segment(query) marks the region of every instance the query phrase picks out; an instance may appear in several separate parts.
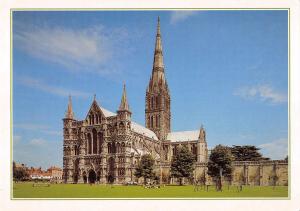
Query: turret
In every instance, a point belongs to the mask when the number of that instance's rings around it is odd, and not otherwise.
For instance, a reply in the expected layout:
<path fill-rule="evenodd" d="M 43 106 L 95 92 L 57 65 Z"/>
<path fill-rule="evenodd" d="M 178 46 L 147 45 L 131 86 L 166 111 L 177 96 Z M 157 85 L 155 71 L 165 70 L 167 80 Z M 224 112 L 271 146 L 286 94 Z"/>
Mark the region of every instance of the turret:
<path fill-rule="evenodd" d="M 64 126 L 63 133 L 64 140 L 63 147 L 63 178 L 65 183 L 72 183 L 73 181 L 73 177 L 74 167 L 73 163 L 72 158 L 75 154 L 75 148 L 74 143 L 77 137 L 76 136 L 76 120 L 74 119 L 74 115 L 72 107 L 72 100 L 70 95 L 67 110 L 65 116 L 63 120 L 63 128 Z"/>
<path fill-rule="evenodd" d="M 201 126 L 198 139 L 197 146 L 197 162 L 207 162 L 207 149 L 206 134 L 205 130 L 203 126 Z"/>
<path fill-rule="evenodd" d="M 74 118 L 74 114 L 72 106 L 72 100 L 71 96 L 69 96 L 69 100 L 66 113 L 65 116 L 64 120 L 63 118 L 64 128 L 64 135 L 65 139 L 71 139 L 75 138 L 71 136 L 73 135 L 72 132 L 73 122 L 77 122 L 76 121 Z"/>
<path fill-rule="evenodd" d="M 125 131 L 123 130 L 128 131 L 129 128 L 130 130 L 131 113 L 128 102 L 126 92 L 126 87 L 124 83 L 123 87 L 123 91 L 121 101 L 119 108 L 117 112 L 118 120 L 118 126 L 120 130 L 120 132 Z"/>

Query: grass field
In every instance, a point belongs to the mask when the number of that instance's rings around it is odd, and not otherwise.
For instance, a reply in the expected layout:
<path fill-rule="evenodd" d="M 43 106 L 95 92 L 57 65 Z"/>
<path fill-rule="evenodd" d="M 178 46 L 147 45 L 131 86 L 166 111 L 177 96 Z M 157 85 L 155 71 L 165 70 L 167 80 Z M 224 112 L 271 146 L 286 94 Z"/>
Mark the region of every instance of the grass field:
<path fill-rule="evenodd" d="M 236 187 L 230 187 L 224 186 L 222 192 L 216 192 L 214 187 L 209 187 L 208 191 L 199 188 L 199 191 L 194 191 L 194 186 L 167 186 L 157 189 L 146 189 L 140 186 L 98 185 L 78 184 L 51 184 L 50 187 L 33 187 L 31 183 L 18 183 L 13 185 L 13 198 L 86 198 L 228 198 L 232 197 L 237 198 L 264 197 L 262 198 L 277 197 L 288 197 L 288 187 L 284 186 L 276 186 L 273 190 L 273 187 L 250 187 L 245 186 L 241 192 L 238 192 Z"/>

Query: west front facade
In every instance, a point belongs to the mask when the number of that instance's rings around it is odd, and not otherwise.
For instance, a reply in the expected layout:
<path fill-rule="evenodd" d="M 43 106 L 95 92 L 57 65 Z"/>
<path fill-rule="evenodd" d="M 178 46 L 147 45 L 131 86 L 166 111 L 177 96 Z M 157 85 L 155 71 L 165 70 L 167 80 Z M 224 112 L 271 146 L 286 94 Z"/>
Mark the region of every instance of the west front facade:
<path fill-rule="evenodd" d="M 194 172 L 194 177 L 198 179 L 205 176 L 208 183 L 212 180 L 207 174 L 208 149 L 206 139 L 206 132 L 202 125 L 198 130 L 192 131 L 187 131 L 171 132 L 171 98 L 164 67 L 162 42 L 160 24 L 160 20 L 158 19 L 152 71 L 149 83 L 146 89 L 145 104 L 145 127 L 131 120 L 132 115 L 126 93 L 126 86 L 123 87 L 123 92 L 119 107 L 115 113 L 105 109 L 97 102 L 95 96 L 84 120 L 76 120 L 73 113 L 71 96 L 70 96 L 66 114 L 63 120 L 63 133 L 64 137 L 63 150 L 63 181 L 66 183 L 100 183 L 105 184 L 109 183 L 122 184 L 133 181 L 137 181 L 134 175 L 135 169 L 140 159 L 143 154 L 151 154 L 155 161 L 155 167 L 156 175 L 160 178 L 162 183 L 177 183 L 175 179 L 170 177 L 170 167 L 172 156 L 176 154 L 178 148 L 184 145 L 196 156 L 196 168 Z M 248 180 L 244 182 L 261 185 L 269 185 L 268 175 L 273 173 L 280 172 L 279 181 L 283 184 L 287 183 L 287 163 L 280 161 L 269 161 L 264 163 L 240 162 L 235 164 L 236 171 L 233 172 L 233 180 L 238 181 L 242 173 Z M 255 168 L 253 171 L 256 176 L 251 177 L 251 171 Z"/>

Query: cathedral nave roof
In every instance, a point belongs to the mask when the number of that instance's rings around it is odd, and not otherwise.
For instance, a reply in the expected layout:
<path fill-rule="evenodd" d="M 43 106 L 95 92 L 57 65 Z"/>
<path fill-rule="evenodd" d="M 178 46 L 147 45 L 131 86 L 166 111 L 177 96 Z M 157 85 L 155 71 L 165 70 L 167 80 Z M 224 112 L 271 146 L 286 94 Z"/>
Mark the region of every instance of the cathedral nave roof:
<path fill-rule="evenodd" d="M 174 142 L 191 141 L 197 141 L 199 139 L 199 135 L 200 131 L 198 130 L 194 130 L 196 131 L 184 131 L 172 132 L 168 133 L 167 138 L 168 141 Z"/>

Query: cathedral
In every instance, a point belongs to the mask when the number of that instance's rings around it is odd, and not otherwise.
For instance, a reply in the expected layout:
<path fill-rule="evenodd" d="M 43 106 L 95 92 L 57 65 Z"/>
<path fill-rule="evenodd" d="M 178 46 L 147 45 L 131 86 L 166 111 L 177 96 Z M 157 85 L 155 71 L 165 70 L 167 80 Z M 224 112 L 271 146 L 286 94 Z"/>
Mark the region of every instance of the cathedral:
<path fill-rule="evenodd" d="M 168 183 L 170 182 L 169 170 L 172 157 L 177 151 L 178 147 L 185 145 L 196 156 L 196 162 L 198 166 L 203 166 L 207 163 L 208 153 L 205 129 L 202 127 L 195 131 L 189 131 L 171 132 L 171 99 L 164 68 L 162 42 L 159 17 L 158 19 L 152 71 L 149 83 L 146 90 L 145 101 L 145 127 L 131 120 L 132 113 L 127 98 L 125 84 L 124 86 L 121 101 L 118 109 L 115 113 L 107 110 L 99 105 L 95 97 L 84 120 L 76 120 L 73 113 L 71 96 L 70 97 L 65 117 L 63 120 L 64 127 L 63 132 L 64 139 L 63 148 L 63 183 L 107 183 L 122 184 L 138 180 L 134 177 L 134 172 L 139 160 L 143 154 L 151 154 L 155 161 L 155 171 L 161 182 Z"/>
<path fill-rule="evenodd" d="M 178 181 L 170 176 L 170 169 L 172 157 L 177 153 L 179 147 L 185 146 L 195 155 L 196 161 L 193 177 L 198 180 L 205 179 L 206 184 L 214 184 L 213 179 L 207 173 L 208 152 L 205 129 L 201 126 L 199 130 L 171 132 L 171 99 L 164 68 L 162 42 L 159 19 L 158 19 L 152 71 L 149 83 L 146 89 L 145 98 L 145 127 L 131 120 L 132 115 L 126 93 L 126 88 L 124 84 L 121 101 L 116 113 L 109 111 L 104 108 L 97 102 L 95 96 L 84 120 L 76 120 L 73 113 L 71 96 L 70 97 L 65 117 L 63 120 L 63 183 L 78 183 L 125 184 L 129 182 L 138 182 L 134 175 L 135 170 L 142 155 L 147 154 L 151 154 L 155 161 L 155 169 L 156 178 L 160 178 L 160 182 L 167 184 L 176 184 Z M 269 161 L 235 161 L 232 163 L 233 167 L 230 184 L 258 185 L 263 186 L 274 185 L 288 185 L 288 163 L 284 160 L 271 160 Z"/>

